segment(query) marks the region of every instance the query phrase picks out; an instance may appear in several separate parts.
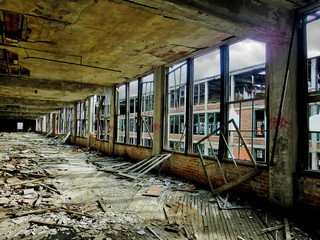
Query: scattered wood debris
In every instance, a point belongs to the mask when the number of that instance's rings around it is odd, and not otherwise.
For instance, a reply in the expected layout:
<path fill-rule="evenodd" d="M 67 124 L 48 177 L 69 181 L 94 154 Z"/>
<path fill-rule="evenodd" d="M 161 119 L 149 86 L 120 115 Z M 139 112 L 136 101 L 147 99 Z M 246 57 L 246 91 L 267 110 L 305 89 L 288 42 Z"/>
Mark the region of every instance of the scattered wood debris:
<path fill-rule="evenodd" d="M 171 177 L 155 176 L 150 173 L 145 173 L 146 178 L 138 178 L 134 181 L 111 173 L 135 165 L 120 158 L 114 158 L 93 153 L 89 151 L 75 151 L 78 147 L 63 145 L 50 145 L 50 140 L 35 134 L 5 134 L 6 142 L 0 140 L 0 240 L 5 239 L 62 239 L 92 239 L 100 240 L 111 239 L 186 239 L 190 240 L 211 239 L 246 239 L 277 239 L 281 240 L 290 234 L 292 238 L 307 240 L 311 239 L 308 235 L 291 223 L 286 234 L 282 216 L 277 223 L 268 212 L 268 221 L 262 220 L 266 213 L 260 215 L 249 205 L 235 201 L 231 196 L 218 196 L 213 198 L 209 191 L 204 190 L 193 184 Z M 7 144 L 11 142 L 20 144 Z"/>

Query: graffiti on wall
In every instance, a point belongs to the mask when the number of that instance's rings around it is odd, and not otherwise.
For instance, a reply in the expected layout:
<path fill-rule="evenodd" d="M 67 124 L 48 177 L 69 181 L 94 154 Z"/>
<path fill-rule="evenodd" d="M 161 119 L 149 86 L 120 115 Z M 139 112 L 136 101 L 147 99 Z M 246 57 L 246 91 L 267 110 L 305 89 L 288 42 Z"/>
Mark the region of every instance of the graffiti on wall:
<path fill-rule="evenodd" d="M 286 120 L 283 116 L 280 120 L 279 129 L 286 129 L 287 134 L 289 134 L 290 130 L 292 127 L 293 123 L 289 120 Z M 276 117 L 272 117 L 274 118 L 270 118 L 270 129 L 272 130 L 276 130 L 277 122 L 278 118 Z"/>

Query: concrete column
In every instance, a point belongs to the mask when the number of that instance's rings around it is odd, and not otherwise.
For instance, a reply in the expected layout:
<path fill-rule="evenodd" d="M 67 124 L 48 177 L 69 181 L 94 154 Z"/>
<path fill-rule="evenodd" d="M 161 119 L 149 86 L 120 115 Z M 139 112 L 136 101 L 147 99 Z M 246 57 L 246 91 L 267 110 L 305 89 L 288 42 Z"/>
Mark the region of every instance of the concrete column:
<path fill-rule="evenodd" d="M 270 165 L 269 172 L 269 195 L 270 201 L 284 207 L 292 207 L 294 203 L 295 175 L 296 171 L 297 153 L 298 146 L 297 101 L 296 93 L 297 89 L 297 40 L 295 36 L 293 40 L 289 69 L 287 87 L 286 91 L 284 95 L 283 110 L 281 115 L 278 135 L 274 158 L 274 165 Z M 266 81 L 267 91 L 269 92 L 269 96 L 267 100 L 269 108 L 268 110 L 269 116 L 269 162 L 271 159 L 273 146 L 280 104 L 285 76 L 290 42 L 279 44 L 276 43 L 267 43 Z"/>
<path fill-rule="evenodd" d="M 164 66 L 160 66 L 155 69 L 154 76 L 154 94 L 153 127 L 153 145 L 152 154 L 154 155 L 161 154 L 163 141 L 163 116 L 165 87 L 165 82 L 166 78 L 165 73 L 165 68 Z"/>
<path fill-rule="evenodd" d="M 110 133 L 109 140 L 109 153 L 111 156 L 114 152 L 114 145 L 116 137 L 116 117 L 116 107 L 117 109 L 116 102 L 116 93 L 117 95 L 116 87 L 114 87 L 110 99 L 110 114 L 109 131 L 109 135 Z"/>

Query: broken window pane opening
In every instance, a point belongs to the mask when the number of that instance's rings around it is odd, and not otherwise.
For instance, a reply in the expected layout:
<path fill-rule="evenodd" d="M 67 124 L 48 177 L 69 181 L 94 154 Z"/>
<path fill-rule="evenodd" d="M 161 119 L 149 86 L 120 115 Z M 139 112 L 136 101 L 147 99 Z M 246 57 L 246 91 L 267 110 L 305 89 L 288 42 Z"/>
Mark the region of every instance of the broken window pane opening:
<path fill-rule="evenodd" d="M 184 152 L 185 150 L 184 144 L 185 140 L 184 132 L 185 124 L 185 112 L 186 100 L 185 96 L 186 86 L 186 80 L 187 64 L 183 63 L 172 67 L 168 69 L 171 70 L 167 75 L 168 99 L 167 104 L 168 102 L 167 110 L 168 108 L 167 121 L 168 131 L 166 136 L 168 137 L 165 142 L 170 150 L 174 150 L 178 143 L 181 137 L 182 137 L 181 143 L 176 151 L 180 152 Z"/>
<path fill-rule="evenodd" d="M 117 134 L 117 142 L 125 143 L 126 127 L 126 85 L 121 85 L 117 90 Z"/>
<path fill-rule="evenodd" d="M 141 79 L 142 83 L 142 96 L 141 113 L 142 125 L 141 123 L 142 128 L 141 141 L 141 145 L 152 147 L 153 145 L 153 121 L 154 99 L 154 74 L 151 74 L 146 76 Z"/>
<path fill-rule="evenodd" d="M 320 170 L 319 164 L 320 148 L 320 101 L 319 97 L 320 89 L 320 75 L 319 71 L 320 67 L 320 45 L 318 40 L 320 31 L 319 29 L 320 27 L 319 11 L 309 15 L 306 19 L 307 55 L 308 59 L 306 59 L 307 63 L 307 76 L 309 97 L 308 110 L 308 123 L 309 145 L 309 159 L 307 167 L 309 169 L 316 170 Z"/>

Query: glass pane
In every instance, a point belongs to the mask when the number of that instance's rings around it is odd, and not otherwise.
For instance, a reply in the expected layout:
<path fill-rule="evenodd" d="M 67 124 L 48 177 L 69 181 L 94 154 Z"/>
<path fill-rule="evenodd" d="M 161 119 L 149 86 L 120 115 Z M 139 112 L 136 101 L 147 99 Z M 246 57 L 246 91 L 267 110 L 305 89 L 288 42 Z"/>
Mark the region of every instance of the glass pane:
<path fill-rule="evenodd" d="M 319 166 L 320 164 L 320 132 L 316 133 L 310 133 L 309 136 L 309 169 L 318 170 L 320 170 Z"/>
<path fill-rule="evenodd" d="M 309 158 L 310 156 L 309 163 L 309 167 L 310 169 L 319 170 L 320 150 L 320 102 L 311 102 L 313 103 L 309 103 L 309 153 Z"/>
<path fill-rule="evenodd" d="M 265 55 L 266 47 L 264 43 L 259 42 L 247 39 L 238 43 L 231 45 L 229 49 L 230 55 L 230 101 L 260 97 L 263 97 L 265 93 Z"/>
<path fill-rule="evenodd" d="M 256 100 L 258 101 L 254 101 L 254 121 L 253 125 L 254 125 L 253 146 L 253 150 L 252 154 L 256 161 L 264 162 L 266 161 L 265 157 L 266 141 L 266 135 L 267 123 L 265 107 L 265 101 L 263 100 Z"/>
<path fill-rule="evenodd" d="M 130 104 L 129 111 L 129 124 L 130 122 L 129 129 L 129 142 L 132 144 L 136 144 L 137 142 L 137 124 L 138 118 L 137 120 L 138 114 L 137 116 L 138 98 L 138 80 L 130 82 L 129 87 L 130 91 L 129 92 L 129 98 Z"/>
<path fill-rule="evenodd" d="M 165 142 L 170 150 L 177 148 L 177 151 L 184 152 L 184 142 L 185 136 L 183 135 L 185 130 L 185 101 L 186 77 L 187 67 L 186 62 L 179 64 L 169 68 L 169 72 L 167 76 L 168 92 L 168 110 L 167 127 L 168 125 L 167 134 L 168 138 Z M 181 142 L 179 146 L 179 144 L 181 138 Z"/>
<path fill-rule="evenodd" d="M 194 114 L 193 121 L 193 153 L 197 153 L 198 150 L 194 147 L 196 143 L 205 136 L 220 127 L 220 85 L 221 87 L 220 78 L 220 51 L 217 50 L 201 56 L 194 59 L 194 105 L 193 110 Z M 201 151 L 204 155 L 213 156 L 213 153 L 218 150 L 219 136 L 216 134 L 205 141 L 201 147 Z"/>
<path fill-rule="evenodd" d="M 125 142 L 125 133 L 126 125 L 125 127 L 126 105 L 126 87 L 127 86 L 123 85 L 118 88 L 118 98 L 117 121 L 117 141 L 120 142 Z"/>
<path fill-rule="evenodd" d="M 312 58 L 320 56 L 320 40 L 319 42 L 320 36 L 320 19 L 318 19 L 307 24 L 306 29 L 307 27 L 307 56 L 309 59 Z"/>
<path fill-rule="evenodd" d="M 319 17 L 320 17 L 317 13 L 316 15 L 318 19 L 308 23 L 306 27 L 307 31 L 307 52 L 308 58 L 307 62 L 308 72 L 308 88 L 309 92 L 318 91 L 320 90 L 320 78 L 319 74 L 320 64 L 320 40 L 319 42 L 320 34 L 320 21 Z"/>
<path fill-rule="evenodd" d="M 320 102 L 311 102 L 313 103 L 309 103 L 309 131 L 315 131 L 320 132 Z"/>
<path fill-rule="evenodd" d="M 150 74 L 142 78 L 142 105 L 141 103 L 142 111 L 141 109 L 142 124 L 141 145 L 148 146 L 152 147 L 153 127 L 153 116 L 154 92 L 153 87 L 154 89 L 154 74 Z"/>

